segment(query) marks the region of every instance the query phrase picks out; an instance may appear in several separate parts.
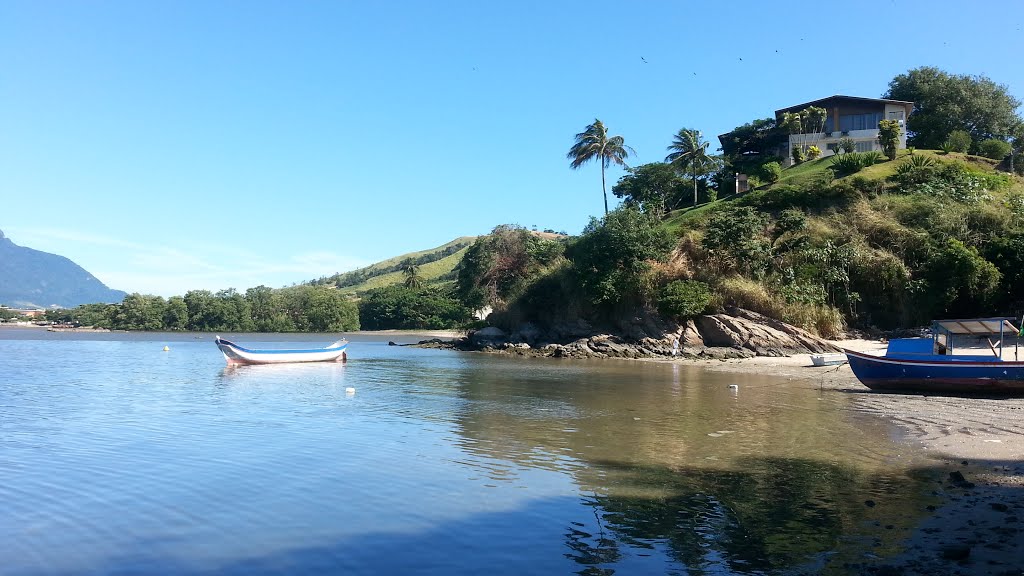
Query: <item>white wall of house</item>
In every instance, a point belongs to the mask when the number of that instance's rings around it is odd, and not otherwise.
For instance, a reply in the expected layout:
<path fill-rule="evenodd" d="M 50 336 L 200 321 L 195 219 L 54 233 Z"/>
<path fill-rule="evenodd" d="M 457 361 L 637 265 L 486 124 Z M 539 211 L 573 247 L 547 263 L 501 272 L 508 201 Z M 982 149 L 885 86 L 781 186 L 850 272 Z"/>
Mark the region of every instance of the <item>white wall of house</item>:
<path fill-rule="evenodd" d="M 822 157 L 834 155 L 839 142 L 842 138 L 849 137 L 855 142 L 857 152 L 872 151 L 881 151 L 882 147 L 878 142 L 879 129 L 850 130 L 845 132 L 836 131 L 828 133 L 798 134 L 789 136 L 789 153 L 785 159 L 784 166 L 789 166 L 793 164 L 791 150 L 800 145 L 807 146 L 816 145 L 822 152 Z M 907 141 L 905 111 L 902 106 L 885 105 L 885 119 L 894 119 L 901 122 L 901 133 L 898 149 L 905 149 Z"/>
<path fill-rule="evenodd" d="M 906 120 L 905 116 L 906 112 L 904 106 L 900 105 L 886 104 L 884 112 L 885 119 L 894 120 L 899 120 L 901 131 L 899 149 L 905 149 L 907 144 Z"/>

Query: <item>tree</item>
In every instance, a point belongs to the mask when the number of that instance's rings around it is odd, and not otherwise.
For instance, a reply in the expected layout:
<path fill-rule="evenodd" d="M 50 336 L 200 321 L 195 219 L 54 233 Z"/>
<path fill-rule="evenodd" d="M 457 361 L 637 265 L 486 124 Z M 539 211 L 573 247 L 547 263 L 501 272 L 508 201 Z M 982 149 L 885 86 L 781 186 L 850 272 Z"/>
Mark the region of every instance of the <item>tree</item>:
<path fill-rule="evenodd" d="M 707 249 L 729 269 L 742 270 L 752 273 L 756 276 L 764 271 L 770 247 L 769 243 L 764 235 L 767 219 L 766 215 L 749 206 L 740 206 L 714 213 L 708 220 L 702 244 Z"/>
<path fill-rule="evenodd" d="M 476 309 L 486 305 L 501 306 L 515 299 L 522 292 L 529 280 L 545 267 L 561 258 L 562 246 L 560 242 L 543 239 L 519 226 L 511 225 L 501 225 L 494 228 L 491 234 L 478 238 L 466 252 L 459 266 L 456 287 L 457 295 L 466 306 Z"/>
<path fill-rule="evenodd" d="M 942 144 L 943 147 L 948 149 L 953 152 L 967 153 L 972 146 L 972 138 L 969 132 L 962 130 L 953 130 L 948 135 L 946 139 Z"/>
<path fill-rule="evenodd" d="M 792 135 L 798 135 L 800 153 L 802 157 L 808 144 L 817 144 L 824 129 L 827 118 L 827 111 L 823 108 L 813 106 L 793 113 L 784 112 L 781 126 Z M 797 154 L 793 154 L 794 160 Z"/>
<path fill-rule="evenodd" d="M 365 293 L 359 303 L 359 321 L 364 329 L 372 330 L 395 329 L 441 329 L 458 327 L 471 319 L 470 310 L 461 304 L 457 298 L 449 291 L 436 288 L 417 290 L 398 285 L 391 285 L 386 287 L 371 289 Z"/>
<path fill-rule="evenodd" d="M 689 170 L 693 178 L 694 196 L 694 207 L 698 202 L 697 176 L 704 172 L 705 168 L 710 164 L 711 160 L 707 153 L 709 142 L 703 141 L 700 131 L 684 128 L 679 130 L 673 138 L 673 142 L 666 148 L 671 152 L 665 157 L 665 162 L 672 164 L 682 171 Z"/>
<path fill-rule="evenodd" d="M 641 210 L 661 217 L 668 212 L 679 207 L 684 197 L 686 184 L 672 165 L 659 162 L 655 162 L 627 169 L 627 174 L 621 177 L 613 187 L 613 194 L 617 197 L 625 199 L 626 205 L 635 206 Z"/>
<path fill-rule="evenodd" d="M 419 267 L 410 260 L 404 263 L 402 271 L 405 278 L 404 283 L 405 287 L 413 289 L 417 289 L 421 288 L 424 282 L 422 277 L 419 272 Z"/>
<path fill-rule="evenodd" d="M 613 163 L 626 167 L 625 160 L 635 150 L 624 144 L 624 139 L 620 136 L 609 137 L 607 129 L 600 120 L 595 119 L 594 123 L 587 126 L 583 132 L 576 134 L 574 143 L 567 155 L 572 169 L 577 169 L 593 159 L 601 164 L 602 187 L 604 202 L 605 214 L 608 215 L 608 208 L 605 178 L 605 169 Z"/>
<path fill-rule="evenodd" d="M 161 330 L 164 326 L 164 316 L 166 309 L 166 304 L 162 296 L 144 295 L 134 293 L 125 297 L 114 316 L 114 324 L 116 328 L 127 330 Z"/>
<path fill-rule="evenodd" d="M 332 332 L 357 331 L 360 327 L 358 306 L 344 294 L 335 289 L 331 289 L 324 287 L 316 286 L 311 288 L 306 292 L 305 313 L 309 328 L 318 332 Z"/>
<path fill-rule="evenodd" d="M 578 239 L 567 249 L 567 255 L 572 262 L 572 267 L 579 284 L 595 305 L 611 307 L 622 302 L 645 301 L 652 293 L 651 262 L 665 260 L 675 244 L 675 237 L 651 215 L 643 213 L 632 207 L 625 206 L 614 210 L 601 221 L 593 218 Z"/>
<path fill-rule="evenodd" d="M 984 76 L 952 75 L 934 67 L 920 67 L 896 76 L 890 83 L 884 98 L 914 102 L 914 109 L 906 123 L 910 135 L 909 144 L 918 148 L 939 149 L 953 130 L 961 129 L 967 131 L 976 143 L 994 137 L 1019 136 L 1021 119 L 1016 111 L 1021 102 L 1009 94 L 1007 86 L 998 84 Z"/>
<path fill-rule="evenodd" d="M 184 300 L 181 296 L 173 296 L 168 299 L 165 310 L 163 320 L 164 328 L 168 330 L 186 330 L 188 322 L 188 310 Z"/>
<path fill-rule="evenodd" d="M 1002 140 L 993 138 L 981 142 L 978 146 L 978 150 L 981 155 L 994 160 L 1003 160 L 1011 152 L 1012 148 L 1010 144 Z"/>
<path fill-rule="evenodd" d="M 788 142 L 788 134 L 785 129 L 778 124 L 775 118 L 766 118 L 753 121 L 738 127 L 719 137 L 723 157 L 725 162 L 734 169 L 741 172 L 751 173 L 759 166 L 767 162 L 783 160 L 778 154 L 778 149 Z"/>
<path fill-rule="evenodd" d="M 885 155 L 891 160 L 896 160 L 901 130 L 898 121 L 894 120 L 881 120 L 878 127 L 879 131 L 878 140 L 882 148 Z"/>

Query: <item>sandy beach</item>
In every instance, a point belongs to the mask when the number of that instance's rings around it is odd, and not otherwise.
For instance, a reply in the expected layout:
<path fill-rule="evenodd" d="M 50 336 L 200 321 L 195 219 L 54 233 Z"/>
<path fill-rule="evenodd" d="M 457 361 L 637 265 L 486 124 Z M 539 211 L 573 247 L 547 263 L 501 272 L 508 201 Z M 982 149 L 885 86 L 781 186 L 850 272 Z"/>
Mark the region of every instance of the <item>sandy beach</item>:
<path fill-rule="evenodd" d="M 1024 575 L 1024 398 L 985 398 L 878 393 L 869 390 L 857 381 L 848 365 L 812 367 L 808 354 L 783 358 L 762 357 L 732 360 L 680 360 L 709 370 L 743 374 L 769 374 L 832 393 L 852 395 L 855 409 L 890 421 L 905 431 L 905 442 L 929 453 L 944 477 L 936 486 L 936 494 L 945 497 L 945 504 L 933 510 L 904 546 L 903 553 L 894 558 L 866 562 L 857 568 L 866 573 L 889 574 L 977 574 Z M 885 343 L 869 340 L 846 340 L 834 342 L 839 347 L 870 353 L 884 354 Z"/>

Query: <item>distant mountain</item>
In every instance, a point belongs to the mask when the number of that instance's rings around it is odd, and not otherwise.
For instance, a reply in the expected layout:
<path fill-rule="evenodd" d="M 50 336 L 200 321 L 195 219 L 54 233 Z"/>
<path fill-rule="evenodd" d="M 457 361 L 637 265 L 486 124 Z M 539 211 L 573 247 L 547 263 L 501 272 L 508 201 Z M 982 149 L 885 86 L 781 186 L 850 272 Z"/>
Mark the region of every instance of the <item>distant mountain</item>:
<path fill-rule="evenodd" d="M 110 303 L 119 302 L 126 296 L 125 292 L 109 288 L 87 271 L 68 258 L 16 245 L 0 231 L 0 303 L 12 307 L 47 308 L 55 305 L 61 307 L 74 307 L 82 304 L 106 302 Z"/>
<path fill-rule="evenodd" d="M 401 255 L 355 270 L 314 281 L 310 284 L 320 284 L 333 285 L 343 292 L 350 293 L 360 293 L 371 289 L 404 282 L 405 277 L 402 271 L 407 261 L 419 266 L 420 275 L 428 285 L 449 282 L 455 280 L 455 269 L 465 253 L 475 240 L 475 235 L 458 238 L 435 248 Z"/>

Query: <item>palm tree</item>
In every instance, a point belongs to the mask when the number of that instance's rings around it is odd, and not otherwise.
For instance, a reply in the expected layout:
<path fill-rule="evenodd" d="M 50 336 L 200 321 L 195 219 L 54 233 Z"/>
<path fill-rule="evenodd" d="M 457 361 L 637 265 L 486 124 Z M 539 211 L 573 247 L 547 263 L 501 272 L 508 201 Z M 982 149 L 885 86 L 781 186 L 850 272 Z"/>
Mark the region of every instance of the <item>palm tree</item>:
<path fill-rule="evenodd" d="M 576 169 L 591 160 L 597 160 L 601 165 L 602 187 L 604 198 L 605 215 L 608 213 L 608 207 L 605 177 L 605 169 L 613 163 L 623 166 L 627 166 L 624 161 L 631 153 L 636 154 L 632 148 L 624 144 L 624 139 L 620 136 L 609 137 L 607 129 L 600 120 L 595 119 L 594 123 L 588 125 L 584 131 L 575 135 L 575 142 L 566 156 L 571 160 L 570 165 L 572 169 Z"/>
<path fill-rule="evenodd" d="M 419 272 L 419 266 L 410 261 L 409 261 L 404 264 L 402 270 L 405 277 L 404 285 L 408 288 L 417 289 L 421 287 L 423 283 L 423 279 Z"/>
<path fill-rule="evenodd" d="M 694 206 L 697 206 L 697 177 L 701 170 L 710 160 L 707 154 L 708 142 L 702 140 L 701 133 L 696 130 L 682 128 L 673 138 L 673 142 L 666 148 L 671 152 L 665 157 L 665 162 L 672 164 L 682 171 L 689 169 L 693 177 L 694 191 Z"/>

